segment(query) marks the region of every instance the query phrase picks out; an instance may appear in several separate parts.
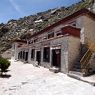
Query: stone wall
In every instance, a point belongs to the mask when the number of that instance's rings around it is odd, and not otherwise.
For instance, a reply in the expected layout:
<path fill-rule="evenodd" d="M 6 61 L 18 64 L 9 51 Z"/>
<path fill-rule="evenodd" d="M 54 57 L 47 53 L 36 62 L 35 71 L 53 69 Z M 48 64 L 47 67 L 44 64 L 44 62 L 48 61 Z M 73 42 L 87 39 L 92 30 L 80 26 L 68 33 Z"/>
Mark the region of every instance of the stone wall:
<path fill-rule="evenodd" d="M 53 47 L 57 47 L 60 46 L 61 52 L 61 72 L 66 73 L 68 72 L 68 60 L 65 58 L 68 58 L 68 55 L 65 54 L 68 52 L 68 46 L 67 45 L 68 41 L 68 37 L 67 36 L 63 36 L 65 37 L 56 38 L 46 41 L 41 42 L 33 45 L 33 47 L 31 45 L 29 51 L 29 55 L 32 53 L 30 53 L 32 48 L 34 47 L 35 47 L 35 54 L 36 54 L 36 53 L 39 49 L 41 52 L 41 66 L 48 68 L 51 68 L 52 66 L 52 49 Z M 47 45 L 49 48 L 50 46 L 50 62 L 43 62 L 43 48 Z M 29 57 L 28 61 L 31 65 L 31 63 L 34 64 L 36 63 L 36 55 L 35 56 L 35 59 L 33 60 Z"/>
<path fill-rule="evenodd" d="M 76 62 L 77 58 L 78 60 L 80 49 L 80 39 L 72 36 L 69 36 L 68 41 L 68 63 L 69 61 L 68 66 L 69 66 L 68 69 L 71 70 L 73 66 Z"/>
<path fill-rule="evenodd" d="M 10 49 L 6 51 L 2 54 L 0 55 L 4 58 L 11 59 L 12 55 L 12 50 Z"/>
<path fill-rule="evenodd" d="M 94 19 L 87 16 L 84 16 L 84 31 L 85 35 L 84 33 L 85 37 L 85 43 L 88 43 L 86 44 L 91 45 L 91 43 L 95 42 L 95 20 Z"/>

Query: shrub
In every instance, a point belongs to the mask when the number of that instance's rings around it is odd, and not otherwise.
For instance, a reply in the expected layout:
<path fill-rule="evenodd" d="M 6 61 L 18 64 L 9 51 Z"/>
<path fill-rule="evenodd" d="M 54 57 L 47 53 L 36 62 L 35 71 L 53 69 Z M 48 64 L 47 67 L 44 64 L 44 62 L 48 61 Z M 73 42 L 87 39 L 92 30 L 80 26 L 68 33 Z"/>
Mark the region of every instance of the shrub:
<path fill-rule="evenodd" d="M 0 63 L 1 75 L 5 72 L 9 71 L 7 69 L 9 68 L 10 64 L 10 63 L 7 59 L 0 57 Z"/>

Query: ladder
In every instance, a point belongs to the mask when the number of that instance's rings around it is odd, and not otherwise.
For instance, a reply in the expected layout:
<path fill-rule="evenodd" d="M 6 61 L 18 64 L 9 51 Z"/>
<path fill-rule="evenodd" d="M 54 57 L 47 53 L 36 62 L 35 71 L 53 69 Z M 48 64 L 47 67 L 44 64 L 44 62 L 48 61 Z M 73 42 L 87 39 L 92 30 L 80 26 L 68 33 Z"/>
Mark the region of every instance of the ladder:
<path fill-rule="evenodd" d="M 88 69 L 90 69 L 88 67 L 90 63 L 89 64 L 89 60 L 90 60 L 92 55 L 95 51 L 95 43 L 92 43 L 89 47 L 87 51 L 81 59 L 80 61 L 81 67 L 81 72 L 84 74 L 88 73 Z"/>

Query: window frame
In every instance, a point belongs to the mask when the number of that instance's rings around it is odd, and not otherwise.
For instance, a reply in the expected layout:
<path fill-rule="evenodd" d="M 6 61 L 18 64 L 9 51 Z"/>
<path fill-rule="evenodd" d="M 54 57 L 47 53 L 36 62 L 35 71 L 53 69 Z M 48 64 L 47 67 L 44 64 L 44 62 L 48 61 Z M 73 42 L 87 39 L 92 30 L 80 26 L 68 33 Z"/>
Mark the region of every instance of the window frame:
<path fill-rule="evenodd" d="M 35 49 L 31 49 L 31 59 L 35 59 Z"/>
<path fill-rule="evenodd" d="M 50 47 L 44 47 L 43 50 L 43 62 L 48 62 L 49 64 L 50 60 Z"/>
<path fill-rule="evenodd" d="M 53 38 L 55 34 L 54 31 L 53 32 L 49 32 L 47 36 L 48 39 Z"/>
<path fill-rule="evenodd" d="M 60 30 L 56 32 L 56 36 L 59 36 L 63 35 L 61 30 Z M 58 35 L 58 34 L 59 34 L 60 35 Z"/>

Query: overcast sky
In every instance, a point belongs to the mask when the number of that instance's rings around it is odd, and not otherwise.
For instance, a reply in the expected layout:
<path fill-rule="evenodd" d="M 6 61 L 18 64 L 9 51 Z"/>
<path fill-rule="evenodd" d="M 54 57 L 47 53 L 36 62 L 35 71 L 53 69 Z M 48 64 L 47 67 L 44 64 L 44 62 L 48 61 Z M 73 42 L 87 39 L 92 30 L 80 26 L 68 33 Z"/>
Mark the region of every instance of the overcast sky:
<path fill-rule="evenodd" d="M 13 19 L 17 19 L 22 17 L 27 16 L 34 14 L 38 12 L 44 11 L 49 9 L 63 6 L 69 6 L 74 3 L 81 1 L 82 0 L 0 0 L 0 24 L 1 22 L 6 23 L 8 20 Z"/>

